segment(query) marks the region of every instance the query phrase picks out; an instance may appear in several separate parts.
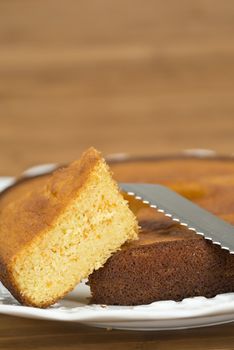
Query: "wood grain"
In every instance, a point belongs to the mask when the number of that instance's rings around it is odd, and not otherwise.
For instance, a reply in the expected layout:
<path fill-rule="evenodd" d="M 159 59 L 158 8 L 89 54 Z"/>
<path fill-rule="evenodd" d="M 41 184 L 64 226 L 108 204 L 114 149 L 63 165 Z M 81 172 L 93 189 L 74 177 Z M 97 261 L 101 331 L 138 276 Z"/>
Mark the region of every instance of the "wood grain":
<path fill-rule="evenodd" d="M 0 145 L 1 149 L 0 174 L 4 175 L 18 173 L 26 167 L 43 162 L 66 162 L 75 158 L 89 145 L 94 145 L 105 153 L 126 152 L 137 154 L 177 152 L 186 148 L 211 148 L 224 153 L 233 152 L 234 110 L 234 49 L 233 44 L 234 26 L 233 22 L 234 6 L 232 1 L 166 1 L 118 1 L 96 0 L 91 2 L 70 0 L 58 2 L 54 0 L 35 2 L 24 0 L 2 1 L 0 3 Z"/>
<path fill-rule="evenodd" d="M 53 349 L 65 350 L 70 349 L 124 349 L 128 350 L 149 349 L 178 349 L 182 350 L 199 349 L 217 349 L 221 350 L 225 349 L 234 349 L 234 342 L 233 325 L 217 326 L 207 328 L 199 329 L 175 331 L 155 332 L 140 332 L 113 330 L 100 329 L 78 325 L 74 323 L 54 322 L 14 318 L 7 316 L 1 316 L 0 339 L 0 349 L 15 349 L 19 350 L 32 349 L 50 350 Z"/>
<path fill-rule="evenodd" d="M 232 0 L 160 1 L 126 0 L 60 1 L 0 0 L 0 175 L 14 175 L 31 165 L 47 162 L 67 162 L 78 157 L 85 148 L 93 144 L 105 153 L 124 152 L 135 154 L 153 154 L 177 152 L 186 148 L 203 148 L 214 149 L 222 153 L 234 153 L 234 45 L 234 4 Z M 130 332 L 101 330 L 73 324 L 38 321 L 0 316 L 0 349 L 114 349 L 195 349 L 199 348 L 214 349 L 234 349 L 233 325 L 174 332 Z"/>

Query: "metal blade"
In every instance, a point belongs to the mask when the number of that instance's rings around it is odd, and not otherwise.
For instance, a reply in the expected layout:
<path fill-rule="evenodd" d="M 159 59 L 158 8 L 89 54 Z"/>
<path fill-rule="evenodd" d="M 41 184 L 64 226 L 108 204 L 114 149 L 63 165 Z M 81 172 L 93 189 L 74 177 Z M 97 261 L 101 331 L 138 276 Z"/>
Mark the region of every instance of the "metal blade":
<path fill-rule="evenodd" d="M 162 185 L 130 183 L 118 183 L 121 189 L 128 194 L 133 196 L 137 199 L 141 200 L 145 203 L 170 217 L 174 220 L 194 231 L 198 234 L 204 236 L 204 238 L 213 242 L 213 244 L 219 245 L 223 249 L 227 250 L 232 254 L 234 254 L 234 226 L 224 221 L 178 194 Z"/>

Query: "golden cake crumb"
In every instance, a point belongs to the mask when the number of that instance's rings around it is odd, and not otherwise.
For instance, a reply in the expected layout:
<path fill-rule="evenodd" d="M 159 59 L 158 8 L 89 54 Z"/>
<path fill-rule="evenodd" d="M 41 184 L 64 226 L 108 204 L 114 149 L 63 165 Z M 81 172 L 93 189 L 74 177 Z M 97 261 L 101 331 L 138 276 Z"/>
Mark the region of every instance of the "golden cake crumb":
<path fill-rule="evenodd" d="M 82 155 L 81 159 L 72 163 L 67 167 L 58 170 L 49 176 L 41 177 L 26 181 L 3 192 L 0 198 L 0 276 L 3 283 L 21 303 L 41 307 L 46 307 L 52 304 L 71 290 L 84 278 L 94 271 L 102 266 L 112 253 L 119 249 L 124 242 L 137 238 L 138 227 L 137 222 L 126 201 L 119 192 L 116 182 L 112 178 L 109 169 L 102 157 L 94 148 L 90 148 Z"/>

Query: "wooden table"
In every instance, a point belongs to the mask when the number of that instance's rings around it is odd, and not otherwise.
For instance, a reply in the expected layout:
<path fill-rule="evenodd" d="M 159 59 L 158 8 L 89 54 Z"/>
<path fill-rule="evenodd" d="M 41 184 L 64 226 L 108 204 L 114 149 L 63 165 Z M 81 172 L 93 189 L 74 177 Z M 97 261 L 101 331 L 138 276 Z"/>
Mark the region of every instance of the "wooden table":
<path fill-rule="evenodd" d="M 92 144 L 107 154 L 112 153 L 153 154 L 177 152 L 186 148 L 203 148 L 214 149 L 222 153 L 234 153 L 234 20 L 234 4 L 232 0 L 168 1 L 93 0 L 92 2 L 71 0 L 58 1 L 52 0 L 33 2 L 29 0 L 1 0 L 0 8 L 0 175 L 16 175 L 27 167 L 40 163 L 51 162 L 65 163 L 78 157 L 85 148 Z M 38 321 L 0 316 L 0 349 L 118 349 L 150 349 L 156 348 L 195 349 L 199 348 L 214 349 L 234 349 L 234 325 L 175 332 L 135 332 L 109 331 L 71 324 Z"/>
<path fill-rule="evenodd" d="M 59 322 L 57 323 L 53 322 L 39 321 L 2 316 L 0 320 L 1 321 L 0 332 L 0 349 L 41 350 L 52 350 L 91 349 L 114 350 L 118 349 L 129 350 L 171 349 L 180 350 L 200 349 L 213 350 L 234 349 L 234 329 L 233 325 L 220 326 L 190 330 L 159 332 L 140 332 L 113 330 L 109 330 L 87 327 L 81 325 Z"/>

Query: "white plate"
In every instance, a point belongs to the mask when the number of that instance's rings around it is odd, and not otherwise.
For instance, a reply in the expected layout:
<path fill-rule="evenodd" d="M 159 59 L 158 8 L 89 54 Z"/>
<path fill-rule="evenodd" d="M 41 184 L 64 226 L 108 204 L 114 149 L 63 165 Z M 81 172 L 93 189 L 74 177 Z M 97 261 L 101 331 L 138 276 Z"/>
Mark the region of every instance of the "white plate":
<path fill-rule="evenodd" d="M 206 326 L 225 323 L 234 321 L 234 293 L 230 293 L 219 295 L 214 298 L 209 299 L 202 297 L 188 298 L 180 302 L 168 301 L 155 302 L 148 305 L 132 306 L 111 306 L 88 304 L 88 299 L 90 295 L 89 289 L 83 281 L 75 290 L 58 303 L 47 309 L 40 309 L 31 307 L 21 306 L 10 294 L 3 286 L 0 286 L 0 313 L 16 316 L 51 320 L 77 322 L 98 327 L 138 330 L 163 330 L 189 328 Z"/>
<path fill-rule="evenodd" d="M 47 309 L 41 309 L 23 306 L 19 304 L 0 283 L 0 313 L 16 316 L 60 321 L 79 322 L 85 324 L 99 327 L 123 329 L 130 330 L 161 330 L 178 329 L 200 327 L 226 323 L 234 321 L 234 293 L 221 294 L 209 299 L 203 297 L 187 298 L 180 302 L 168 301 L 159 301 L 148 305 L 132 306 L 111 306 L 88 304 L 88 299 L 90 296 L 90 289 L 83 281 L 75 290 L 58 303 Z M 6 177 L 0 177 L 0 190 L 14 182 L 14 178 Z M 27 176 L 37 173 L 41 173 L 50 169 L 51 165 L 47 167 L 43 165 L 43 167 L 38 167 L 26 172 Z"/>

